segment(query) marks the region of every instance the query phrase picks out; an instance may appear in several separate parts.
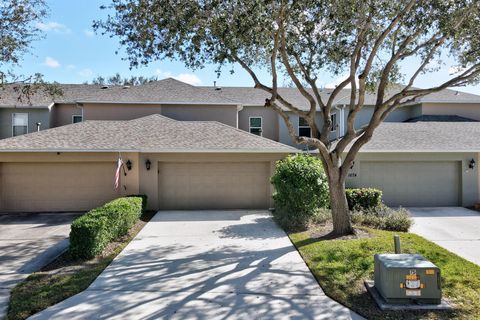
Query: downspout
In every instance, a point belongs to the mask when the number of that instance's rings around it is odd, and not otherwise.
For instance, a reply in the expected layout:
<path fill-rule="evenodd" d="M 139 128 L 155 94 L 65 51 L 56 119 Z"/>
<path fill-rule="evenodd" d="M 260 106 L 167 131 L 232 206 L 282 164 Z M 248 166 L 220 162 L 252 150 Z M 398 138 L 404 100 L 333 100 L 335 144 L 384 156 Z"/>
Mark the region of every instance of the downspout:
<path fill-rule="evenodd" d="M 243 106 L 244 105 L 240 104 L 238 106 L 237 104 L 236 120 L 236 128 L 239 129 L 239 112 L 243 110 Z"/>
<path fill-rule="evenodd" d="M 76 103 L 76 107 L 81 109 L 81 111 L 82 123 L 84 120 L 84 108 L 82 103 Z"/>

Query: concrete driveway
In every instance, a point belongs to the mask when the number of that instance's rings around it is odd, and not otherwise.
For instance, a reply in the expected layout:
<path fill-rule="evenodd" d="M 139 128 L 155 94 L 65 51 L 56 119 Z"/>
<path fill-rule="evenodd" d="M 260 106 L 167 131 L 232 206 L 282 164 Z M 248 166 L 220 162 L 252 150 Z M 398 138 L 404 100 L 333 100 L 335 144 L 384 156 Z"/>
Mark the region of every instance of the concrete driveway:
<path fill-rule="evenodd" d="M 112 263 L 92 284 L 87 290 L 56 305 L 32 317 L 34 319 L 205 319 L 361 319 L 357 315 L 324 295 L 321 289 L 296 250 L 282 230 L 276 226 L 267 211 L 163 211 L 158 213 Z"/>
<path fill-rule="evenodd" d="M 434 208 L 407 208 L 412 214 L 415 222 L 410 231 L 416 233 L 458 255 L 468 260 L 480 265 L 480 214 L 479 212 L 459 207 L 438 207 Z"/>
<path fill-rule="evenodd" d="M 0 213 L 0 319 L 2 319 L 8 305 L 9 292 L 17 283 L 28 276 L 32 272 L 37 271 L 68 246 L 68 237 L 71 221 L 80 214 L 76 213 L 27 214 L 17 213 L 8 214 Z"/>

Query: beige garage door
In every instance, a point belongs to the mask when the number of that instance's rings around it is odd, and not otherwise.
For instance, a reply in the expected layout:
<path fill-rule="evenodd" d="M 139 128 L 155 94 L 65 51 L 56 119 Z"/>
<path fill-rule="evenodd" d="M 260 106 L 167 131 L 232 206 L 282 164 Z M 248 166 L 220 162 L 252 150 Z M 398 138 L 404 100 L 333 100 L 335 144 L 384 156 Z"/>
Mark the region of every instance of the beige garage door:
<path fill-rule="evenodd" d="M 362 161 L 360 164 L 360 178 L 362 186 L 374 187 L 383 190 L 383 199 L 386 204 L 392 206 L 455 206 L 459 205 L 461 187 L 460 174 L 460 162 L 453 161 L 448 162 L 367 162 Z"/>
<path fill-rule="evenodd" d="M 169 163 L 159 162 L 159 208 L 164 209 L 262 209 L 269 207 L 269 162 L 243 163 Z"/>
<path fill-rule="evenodd" d="M 0 174 L 2 203 L 1 207 L 3 211 L 76 211 L 87 210 L 100 205 L 109 200 L 119 197 L 113 187 L 113 183 L 115 167 L 114 163 L 1 163 L 0 168 Z"/>

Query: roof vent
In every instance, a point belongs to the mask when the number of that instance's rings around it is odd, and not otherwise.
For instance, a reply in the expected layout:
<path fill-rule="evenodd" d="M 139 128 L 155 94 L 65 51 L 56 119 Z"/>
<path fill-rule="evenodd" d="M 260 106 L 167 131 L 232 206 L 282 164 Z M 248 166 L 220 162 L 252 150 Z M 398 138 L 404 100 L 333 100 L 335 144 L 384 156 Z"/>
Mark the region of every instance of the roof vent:
<path fill-rule="evenodd" d="M 125 85 L 124 84 L 123 89 L 127 89 L 130 88 L 130 85 Z"/>
<path fill-rule="evenodd" d="M 460 94 L 459 91 L 456 91 L 455 94 L 456 95 L 458 96 Z"/>
<path fill-rule="evenodd" d="M 216 85 L 216 81 L 213 81 L 214 85 L 213 88 L 214 86 L 214 90 L 221 90 L 221 87 L 219 87 Z"/>
<path fill-rule="evenodd" d="M 109 88 L 108 85 L 103 85 L 102 84 L 101 89 L 108 89 Z"/>

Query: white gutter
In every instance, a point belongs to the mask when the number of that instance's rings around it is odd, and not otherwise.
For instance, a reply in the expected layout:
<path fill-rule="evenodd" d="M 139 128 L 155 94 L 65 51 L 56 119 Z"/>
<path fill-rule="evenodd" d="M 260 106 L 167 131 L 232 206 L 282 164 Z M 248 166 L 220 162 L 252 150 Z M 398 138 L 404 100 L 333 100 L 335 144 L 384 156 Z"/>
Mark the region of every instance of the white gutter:
<path fill-rule="evenodd" d="M 229 105 L 236 106 L 240 105 L 236 102 L 215 103 L 207 102 L 176 101 L 172 102 L 168 101 L 156 101 L 152 102 L 132 101 L 84 101 L 78 100 L 70 103 L 81 103 L 86 104 L 84 103 L 93 104 L 136 104 L 155 105 L 159 104 L 160 105 L 164 104 L 177 105 L 186 105 L 184 104 L 193 105 Z M 60 104 L 70 104 L 67 102 L 60 102 Z"/>
<path fill-rule="evenodd" d="M 437 149 L 427 150 L 423 149 L 415 150 L 403 150 L 399 149 L 395 150 L 396 149 L 386 150 L 364 150 L 360 149 L 359 153 L 475 153 L 480 152 L 480 147 L 479 149 L 473 150 L 453 150 Z M 350 149 L 346 149 L 343 153 L 347 153 Z"/>
<path fill-rule="evenodd" d="M 32 152 L 39 153 L 41 152 L 50 153 L 115 153 L 121 152 L 128 153 L 126 152 L 135 153 L 257 153 L 264 154 L 287 153 L 293 153 L 302 152 L 302 150 L 293 148 L 291 149 L 265 150 L 243 149 L 234 149 L 230 150 L 226 149 L 170 149 L 147 150 L 121 149 L 107 149 L 103 150 L 95 149 L 21 149 L 1 150 L 0 148 L 0 153 L 17 153 Z"/>

